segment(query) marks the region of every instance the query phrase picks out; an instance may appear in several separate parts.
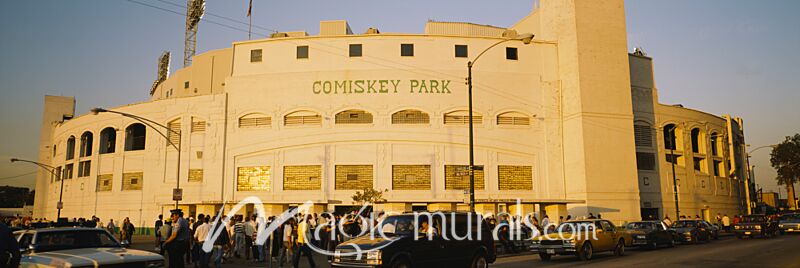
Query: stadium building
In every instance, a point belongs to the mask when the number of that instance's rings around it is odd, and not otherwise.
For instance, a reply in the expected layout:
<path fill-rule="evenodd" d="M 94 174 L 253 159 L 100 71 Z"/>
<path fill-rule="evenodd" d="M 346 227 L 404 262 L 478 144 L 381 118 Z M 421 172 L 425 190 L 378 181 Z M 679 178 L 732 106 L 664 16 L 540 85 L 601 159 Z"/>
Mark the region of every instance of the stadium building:
<path fill-rule="evenodd" d="M 254 195 L 262 200 L 268 213 L 274 214 L 307 201 L 315 202 L 314 211 L 340 210 L 359 205 L 351 199 L 355 192 L 369 187 L 383 192 L 384 202 L 375 208 L 388 211 L 431 210 L 467 210 L 469 180 L 465 168 L 469 163 L 467 63 L 495 43 L 506 41 L 488 50 L 473 67 L 476 177 L 476 210 L 480 212 L 545 212 L 552 218 L 599 214 L 618 223 L 649 217 L 675 216 L 675 187 L 682 215 L 738 214 L 744 209 L 746 168 L 742 119 L 725 115 L 717 115 L 659 102 L 653 75 L 653 60 L 640 50 L 629 54 L 623 1 L 541 1 L 536 1 L 531 13 L 508 28 L 468 23 L 428 21 L 422 34 L 386 33 L 373 28 L 352 30 L 346 21 L 321 21 L 318 36 L 301 31 L 275 33 L 271 38 L 238 42 L 229 47 L 196 55 L 190 66 L 178 70 L 152 87 L 150 100 L 107 109 L 147 118 L 170 129 L 112 113 L 75 112 L 74 98 L 46 96 L 38 161 L 56 167 L 60 177 L 41 171 L 37 178 L 34 217 L 55 218 L 63 178 L 63 218 L 98 216 L 104 220 L 128 217 L 139 226 L 150 226 L 157 215 L 174 208 L 173 191 L 179 179 L 182 196 L 179 206 L 191 214 L 212 213 Z M 530 44 L 511 39 L 524 33 L 536 34 Z M 251 204 L 241 214 L 255 211 Z"/>

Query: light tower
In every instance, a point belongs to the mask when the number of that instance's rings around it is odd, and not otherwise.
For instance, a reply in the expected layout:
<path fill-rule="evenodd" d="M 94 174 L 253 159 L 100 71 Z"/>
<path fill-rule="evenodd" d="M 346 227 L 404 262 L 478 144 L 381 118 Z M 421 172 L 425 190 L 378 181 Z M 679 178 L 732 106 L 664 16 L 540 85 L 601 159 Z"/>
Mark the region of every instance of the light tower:
<path fill-rule="evenodd" d="M 152 86 L 150 91 L 150 95 L 153 95 L 158 86 L 164 81 L 166 80 L 169 75 L 169 69 L 171 57 L 171 53 L 168 51 L 164 51 L 161 55 L 158 60 L 158 68 L 157 77 Z"/>
<path fill-rule="evenodd" d="M 203 16 L 205 4 L 204 0 L 187 0 L 186 26 L 185 35 L 184 63 L 184 67 L 191 65 L 192 58 L 195 54 L 196 46 L 196 36 L 199 22 Z"/>

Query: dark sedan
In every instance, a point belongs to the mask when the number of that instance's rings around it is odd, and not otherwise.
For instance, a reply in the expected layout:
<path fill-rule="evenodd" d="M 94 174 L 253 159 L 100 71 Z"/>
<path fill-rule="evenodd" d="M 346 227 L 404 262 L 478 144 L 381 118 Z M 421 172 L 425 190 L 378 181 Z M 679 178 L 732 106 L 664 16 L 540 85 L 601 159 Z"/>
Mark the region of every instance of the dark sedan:
<path fill-rule="evenodd" d="M 779 230 L 778 227 L 778 223 L 773 217 L 761 214 L 754 214 L 752 215 L 746 215 L 742 217 L 741 221 L 734 226 L 736 236 L 740 239 L 744 237 L 762 237 L 760 238 L 771 237 L 777 235 Z"/>
<path fill-rule="evenodd" d="M 800 232 L 800 213 L 795 213 L 791 214 L 787 214 L 780 217 L 779 228 L 781 233 L 791 233 Z"/>
<path fill-rule="evenodd" d="M 679 220 L 674 222 L 671 227 L 677 234 L 677 241 L 684 243 L 690 243 L 695 244 L 701 242 L 708 242 L 715 237 L 714 231 L 713 227 L 709 225 L 706 221 L 697 219 L 699 220 Z"/>
<path fill-rule="evenodd" d="M 647 247 L 651 249 L 655 249 L 659 246 L 665 245 L 670 247 L 674 246 L 674 243 L 676 235 L 675 231 L 667 228 L 661 221 L 641 221 L 639 222 L 634 222 L 628 223 L 625 227 L 625 234 L 626 238 L 625 241 L 630 241 L 628 246 Z"/>

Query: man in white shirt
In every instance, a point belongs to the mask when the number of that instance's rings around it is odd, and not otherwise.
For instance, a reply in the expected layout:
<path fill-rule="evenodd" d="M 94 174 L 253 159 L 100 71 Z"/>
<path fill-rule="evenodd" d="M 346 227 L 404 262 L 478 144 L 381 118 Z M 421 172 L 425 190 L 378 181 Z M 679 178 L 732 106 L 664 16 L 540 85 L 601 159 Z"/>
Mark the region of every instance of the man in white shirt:
<path fill-rule="evenodd" d="M 726 213 L 722 218 L 722 224 L 725 230 L 726 231 L 730 231 L 731 222 L 730 219 Z"/>
<path fill-rule="evenodd" d="M 210 227 L 208 223 L 205 218 L 199 218 L 198 221 L 202 223 L 196 227 L 194 234 L 194 238 L 197 243 L 201 247 L 205 241 L 209 231 Z M 210 255 L 206 252 L 201 249 L 199 251 L 199 256 L 198 256 L 201 268 L 207 268 L 209 264 L 209 259 Z"/>

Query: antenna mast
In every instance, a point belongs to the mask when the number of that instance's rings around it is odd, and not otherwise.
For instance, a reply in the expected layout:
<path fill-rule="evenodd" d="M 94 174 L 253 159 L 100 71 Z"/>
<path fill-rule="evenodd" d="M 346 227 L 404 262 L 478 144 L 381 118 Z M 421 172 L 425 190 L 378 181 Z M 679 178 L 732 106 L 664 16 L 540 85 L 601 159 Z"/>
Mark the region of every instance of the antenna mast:
<path fill-rule="evenodd" d="M 185 34 L 184 63 L 184 67 L 187 67 L 191 65 L 192 58 L 195 54 L 196 48 L 196 36 L 198 28 L 198 25 L 204 13 L 205 4 L 204 0 L 187 0 L 186 27 Z"/>

